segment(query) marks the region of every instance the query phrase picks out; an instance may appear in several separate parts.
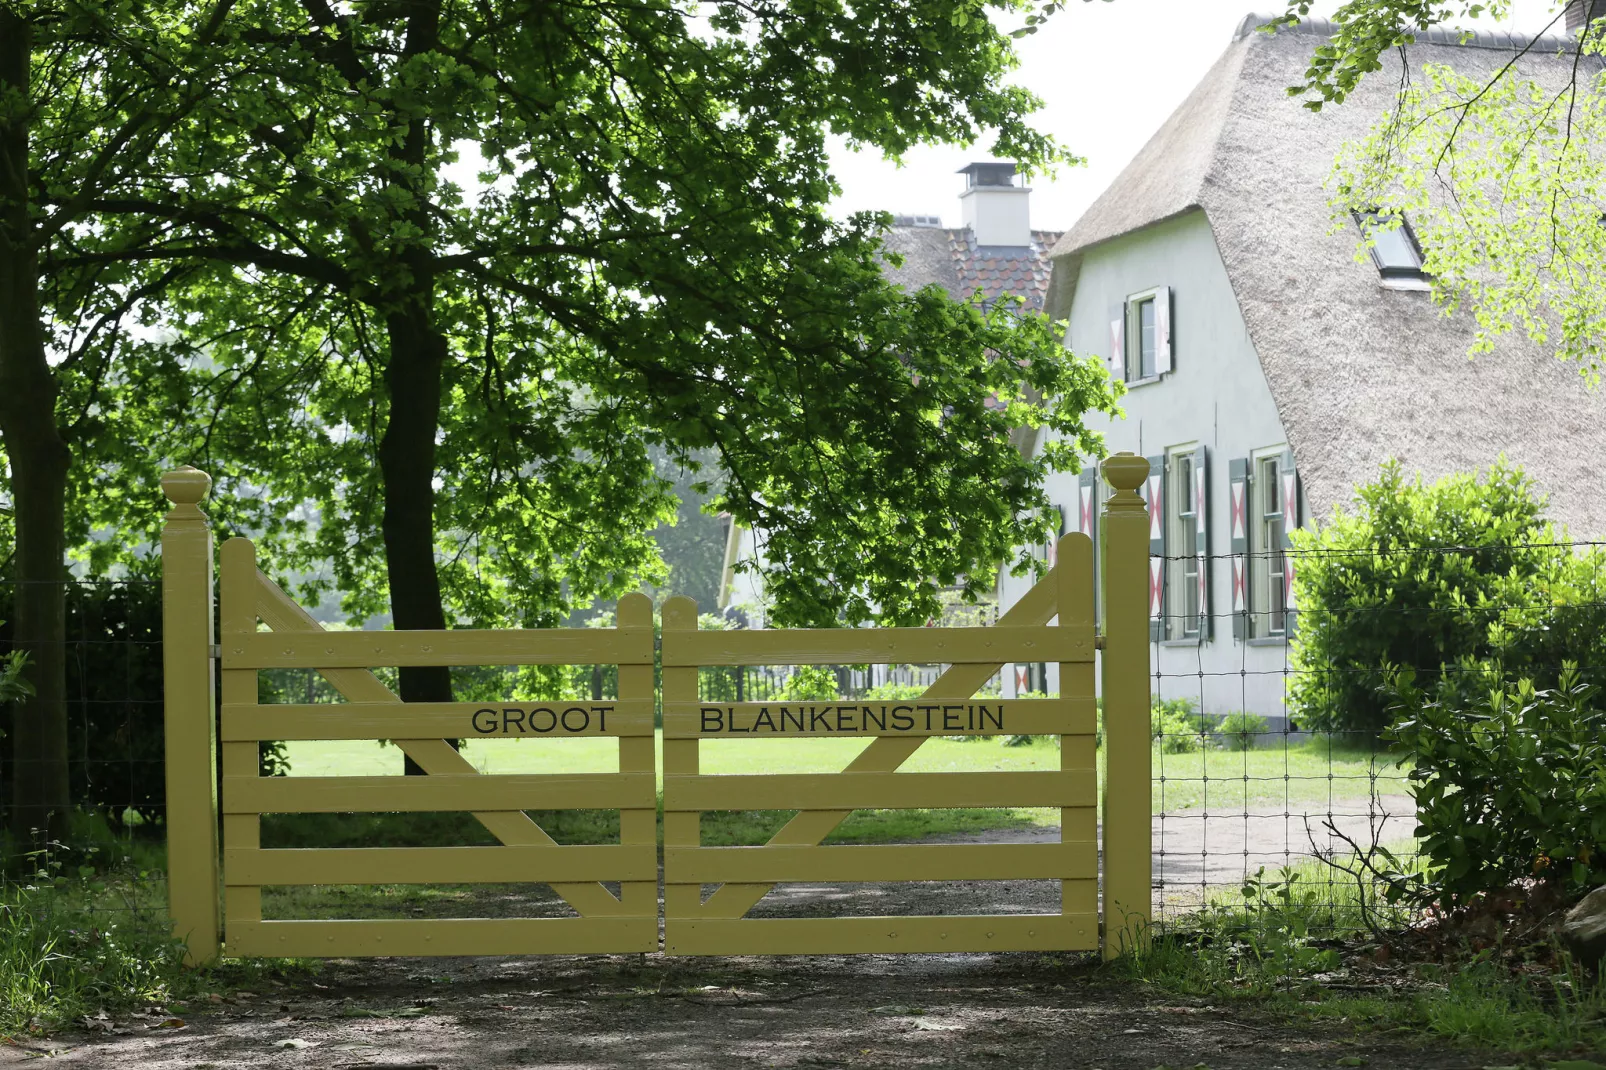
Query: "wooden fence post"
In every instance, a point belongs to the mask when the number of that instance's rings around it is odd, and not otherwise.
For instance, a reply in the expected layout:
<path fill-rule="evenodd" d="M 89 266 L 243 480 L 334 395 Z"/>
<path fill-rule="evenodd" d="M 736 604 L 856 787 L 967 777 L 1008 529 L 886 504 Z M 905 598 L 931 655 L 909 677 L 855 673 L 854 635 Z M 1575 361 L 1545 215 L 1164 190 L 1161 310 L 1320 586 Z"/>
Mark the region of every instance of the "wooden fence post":
<path fill-rule="evenodd" d="M 1150 473 L 1147 460 L 1129 453 L 1118 453 L 1103 462 L 1104 476 L 1116 492 L 1105 502 L 1102 525 L 1105 616 L 1102 667 L 1106 764 L 1103 792 L 1103 885 L 1104 953 L 1106 960 L 1146 946 L 1152 910 L 1152 792 L 1149 603 L 1149 513 L 1137 491 Z"/>
<path fill-rule="evenodd" d="M 175 936 L 187 945 L 186 962 L 191 965 L 207 964 L 219 955 L 217 746 L 215 690 L 212 657 L 214 639 L 212 534 L 200 505 L 212 484 L 206 473 L 186 465 L 161 477 L 162 490 L 174 507 L 167 515 L 161 538 L 162 558 L 164 702 L 168 902 Z"/>

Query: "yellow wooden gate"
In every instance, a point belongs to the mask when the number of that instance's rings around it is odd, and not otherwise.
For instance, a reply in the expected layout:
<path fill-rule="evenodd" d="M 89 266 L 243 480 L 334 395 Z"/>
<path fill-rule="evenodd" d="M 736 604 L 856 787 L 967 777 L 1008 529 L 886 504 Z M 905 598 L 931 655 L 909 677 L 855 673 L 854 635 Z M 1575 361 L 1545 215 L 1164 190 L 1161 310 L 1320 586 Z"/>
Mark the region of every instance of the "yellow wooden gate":
<path fill-rule="evenodd" d="M 201 503 L 210 481 L 195 469 L 180 469 L 162 480 L 173 506 L 163 536 L 170 912 L 194 963 L 231 955 L 309 956 L 597 953 L 657 950 L 658 932 L 652 608 L 643 594 L 620 599 L 616 629 L 329 633 L 257 569 L 252 543 L 230 539 L 221 552 L 221 643 L 211 644 L 212 551 Z M 1114 489 L 1103 513 L 1104 634 L 1094 635 L 1093 544 L 1084 534 L 1065 536 L 1049 575 L 991 628 L 698 631 L 695 602 L 672 598 L 663 610 L 664 951 L 673 954 L 844 953 L 1103 949 L 1109 957 L 1145 939 L 1150 909 L 1150 776 L 1147 513 L 1136 492 L 1149 467 L 1143 459 L 1122 453 L 1103 465 Z M 262 918 L 263 885 L 548 882 L 581 916 L 555 919 L 327 920 Z M 1054 914 L 793 919 L 744 917 L 776 883 L 1057 879 L 1062 901 Z M 697 694 L 702 665 L 935 663 L 951 666 L 913 702 L 706 703 Z M 368 670 L 374 666 L 454 666 L 519 664 L 617 664 L 619 701 L 608 703 L 403 703 Z M 1060 843 L 824 847 L 821 842 L 853 809 L 1049 806 L 1061 809 Z M 470 811 L 502 844 L 495 847 L 263 849 L 260 844 L 261 813 Z M 618 737 L 619 772 L 569 775 L 480 775 L 445 739 L 552 734 Z M 698 749 L 703 739 L 803 738 L 862 737 L 868 745 L 840 774 L 701 775 Z M 413 777 L 260 777 L 259 740 L 391 739 L 429 775 Z M 913 773 L 898 770 L 933 734 L 1058 734 L 1058 771 Z M 763 847 L 701 847 L 702 812 L 759 809 L 801 811 Z M 559 846 L 523 810 L 620 808 L 620 845 Z M 1059 699 L 979 700 L 974 693 L 1006 663 L 1058 662 Z M 336 704 L 259 704 L 258 672 L 284 668 L 318 670 L 348 701 Z M 1100 783 L 1095 750 L 1095 648 L 1101 648 L 1106 775 Z M 213 657 L 221 658 L 222 730 L 213 736 Z M 223 908 L 219 911 L 217 817 L 221 809 Z M 220 740 L 223 794 L 218 802 L 214 740 Z M 1098 810 L 1102 798 L 1102 875 Z"/>
<path fill-rule="evenodd" d="M 993 627 L 805 630 L 697 631 L 696 603 L 677 597 L 664 606 L 662 656 L 664 680 L 665 951 L 672 954 L 785 954 L 883 952 L 1091 950 L 1099 947 L 1092 542 L 1084 535 L 1063 538 L 1056 569 Z M 872 882 L 1053 879 L 1061 884 L 1061 910 L 1051 915 L 752 918 L 743 917 L 777 882 Z M 696 696 L 700 666 L 921 663 L 951 666 L 919 699 L 893 703 L 859 701 L 708 703 Z M 1036 844 L 821 846 L 820 841 L 855 809 L 961 808 L 998 806 L 1060 807 L 1061 842 Z M 701 740 L 811 738 L 862 738 L 868 745 L 840 774 L 701 775 L 698 765 Z M 932 735 L 1058 734 L 1060 771 L 897 772 Z M 763 847 L 700 847 L 701 812 L 724 810 L 802 810 Z M 1061 698 L 1005 701 L 974 698 L 975 692 L 1009 662 L 1058 662 Z M 702 887 L 721 885 L 705 902 Z"/>
<path fill-rule="evenodd" d="M 212 692 L 207 649 L 187 645 L 210 631 L 210 540 L 198 506 L 209 481 L 193 469 L 170 474 L 163 484 L 175 506 L 164 535 L 170 877 L 175 927 L 195 962 L 215 957 L 220 931 L 225 954 L 247 956 L 459 955 L 653 951 L 658 941 L 652 606 L 643 594 L 620 599 L 615 629 L 327 632 L 256 567 L 254 546 L 241 538 L 222 546 L 220 588 L 222 712 L 220 723 L 223 911 L 217 918 L 216 812 L 210 746 L 198 752 L 193 741 L 211 739 Z M 370 919 L 263 919 L 261 886 L 547 882 L 581 916 L 574 918 Z M 368 670 L 373 666 L 500 666 L 534 664 L 618 664 L 618 702 L 404 703 Z M 502 845 L 485 847 L 263 849 L 260 845 L 260 815 L 270 813 L 440 812 L 469 811 Z M 619 739 L 619 772 L 569 775 L 483 775 L 444 740 L 448 738 L 611 736 Z M 426 772 L 424 776 L 260 777 L 259 740 L 342 740 L 389 739 Z M 621 841 L 618 845 L 559 846 L 523 810 L 620 809 Z M 258 704 L 258 672 L 284 668 L 318 670 L 347 701 L 335 704 Z M 602 881 L 620 881 L 620 895 L 611 894 Z M 189 765 L 205 753 L 205 767 Z"/>

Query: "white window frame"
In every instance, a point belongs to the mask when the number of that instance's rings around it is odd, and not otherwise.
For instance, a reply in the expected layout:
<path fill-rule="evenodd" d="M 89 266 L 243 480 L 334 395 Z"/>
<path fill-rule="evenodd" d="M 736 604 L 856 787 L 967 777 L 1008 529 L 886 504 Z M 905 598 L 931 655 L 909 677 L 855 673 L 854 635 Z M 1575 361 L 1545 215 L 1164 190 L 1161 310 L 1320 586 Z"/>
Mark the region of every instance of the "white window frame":
<path fill-rule="evenodd" d="M 1169 641 L 1196 641 L 1200 635 L 1200 623 L 1198 570 L 1201 566 L 1196 550 L 1198 517 L 1195 512 L 1194 466 L 1199 446 L 1196 442 L 1167 448 L 1165 510 L 1166 537 L 1165 618 L 1165 638 Z"/>
<path fill-rule="evenodd" d="M 1287 532 L 1288 505 L 1282 501 L 1282 464 L 1287 448 L 1285 444 L 1256 450 L 1251 455 L 1247 509 L 1248 515 L 1250 566 L 1250 639 L 1286 639 L 1287 628 L 1284 581 L 1286 564 L 1282 545 L 1270 546 L 1273 515 L 1281 517 L 1275 522 L 1278 532 Z M 1278 497 L 1279 514 L 1271 514 L 1267 511 L 1271 492 Z M 1276 479 L 1266 479 L 1268 463 L 1275 466 Z"/>
<path fill-rule="evenodd" d="M 1166 373 L 1158 371 L 1146 376 L 1142 375 L 1142 338 L 1140 308 L 1144 302 L 1155 304 L 1156 351 L 1154 361 L 1158 365 L 1158 353 L 1160 321 L 1158 303 L 1162 296 L 1167 293 L 1167 287 L 1162 286 L 1131 294 L 1126 297 L 1124 306 L 1123 355 L 1123 370 L 1127 385 L 1140 385 L 1159 381 Z"/>

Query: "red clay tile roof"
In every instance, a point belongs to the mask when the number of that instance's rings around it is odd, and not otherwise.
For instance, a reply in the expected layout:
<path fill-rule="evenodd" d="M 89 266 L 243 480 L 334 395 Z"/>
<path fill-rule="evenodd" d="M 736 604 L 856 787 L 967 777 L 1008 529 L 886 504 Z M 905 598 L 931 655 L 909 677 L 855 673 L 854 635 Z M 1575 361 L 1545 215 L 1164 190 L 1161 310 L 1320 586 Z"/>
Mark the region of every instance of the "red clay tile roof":
<path fill-rule="evenodd" d="M 967 297 L 980 290 L 986 303 L 990 303 L 1006 293 L 1026 298 L 1028 308 L 1041 311 L 1047 292 L 1051 268 L 1048 252 L 1061 237 L 1061 232 L 1032 231 L 1032 244 L 1028 247 L 978 246 L 970 228 L 949 228 L 945 230 L 958 279 L 960 296 Z"/>

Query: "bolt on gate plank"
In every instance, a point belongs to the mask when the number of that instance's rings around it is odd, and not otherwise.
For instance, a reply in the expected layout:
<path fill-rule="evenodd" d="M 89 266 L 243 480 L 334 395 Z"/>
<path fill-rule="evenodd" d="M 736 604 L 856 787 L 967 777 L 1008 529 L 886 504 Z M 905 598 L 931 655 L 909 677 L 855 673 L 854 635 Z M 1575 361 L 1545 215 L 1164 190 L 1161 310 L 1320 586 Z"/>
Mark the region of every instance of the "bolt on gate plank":
<path fill-rule="evenodd" d="M 615 629 L 329 633 L 258 569 L 250 541 L 232 538 L 221 551 L 224 948 L 236 956 L 450 955 L 643 952 L 657 949 L 656 798 L 653 737 L 653 635 L 650 599 L 635 593 L 620 600 Z M 574 918 L 263 920 L 260 889 L 264 885 L 481 882 L 547 883 L 582 916 Z M 609 703 L 404 703 L 368 670 L 372 666 L 590 663 L 618 664 L 620 701 Z M 266 812 L 355 812 L 469 810 L 503 845 L 492 847 L 262 849 L 259 816 Z M 578 775 L 481 775 L 446 739 L 532 735 L 603 735 L 619 738 L 620 772 Z M 258 766 L 258 740 L 390 739 L 426 772 L 416 777 L 261 777 Z M 560 847 L 523 809 L 620 808 L 621 844 Z M 315 705 L 258 704 L 258 672 L 286 666 L 318 669 L 347 702 Z M 616 898 L 601 881 L 622 882 Z"/>
<path fill-rule="evenodd" d="M 1062 538 L 1056 567 L 996 627 L 698 632 L 696 602 L 680 596 L 663 609 L 665 877 L 665 951 L 674 955 L 1046 950 L 1093 950 L 1099 948 L 1092 543 L 1085 535 Z M 777 882 L 983 880 L 1059 879 L 1062 910 L 1057 914 L 776 919 L 744 916 Z M 698 669 L 705 665 L 854 663 L 936 661 L 950 666 L 920 699 L 908 701 L 703 703 L 698 700 Z M 820 846 L 821 841 L 855 809 L 951 808 L 986 806 L 1052 806 L 1061 808 L 1061 843 L 1038 844 Z M 701 740 L 824 737 L 866 738 L 868 747 L 839 774 L 702 775 L 698 766 Z M 1027 732 L 1060 735 L 1061 770 L 916 773 L 896 771 L 930 736 L 954 734 L 997 735 Z M 801 809 L 764 847 L 702 847 L 699 816 L 706 810 Z M 971 696 L 1007 661 L 1059 661 L 1063 698 L 1042 700 L 975 699 Z M 705 903 L 700 892 L 706 882 L 722 885 Z"/>

